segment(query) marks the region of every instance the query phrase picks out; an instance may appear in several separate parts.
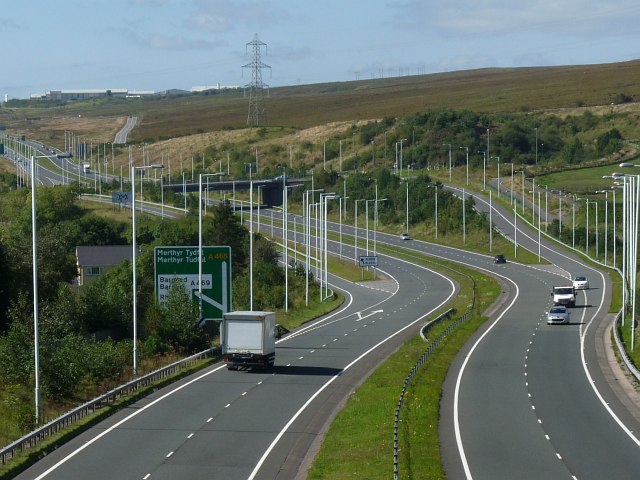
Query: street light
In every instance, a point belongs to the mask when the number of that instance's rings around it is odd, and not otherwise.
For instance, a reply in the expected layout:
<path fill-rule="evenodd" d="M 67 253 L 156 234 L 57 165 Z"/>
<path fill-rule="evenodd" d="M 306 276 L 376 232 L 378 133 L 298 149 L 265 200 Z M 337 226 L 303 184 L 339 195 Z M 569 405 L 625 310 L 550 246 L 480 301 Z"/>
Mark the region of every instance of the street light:
<path fill-rule="evenodd" d="M 137 268 L 136 264 L 137 260 L 136 223 L 135 194 L 135 170 L 156 169 L 163 169 L 165 165 L 159 164 L 154 164 L 140 167 L 132 166 L 131 170 L 132 192 L 132 263 L 133 295 L 133 370 L 134 378 L 137 378 L 138 374 L 137 333 Z"/>
<path fill-rule="evenodd" d="M 467 147 L 458 147 L 461 149 L 465 149 L 466 151 L 466 184 L 469 185 L 469 148 Z"/>
<path fill-rule="evenodd" d="M 403 142 L 408 140 L 406 139 L 406 137 L 405 139 L 401 139 L 399 143 L 400 143 L 400 155 L 399 172 L 399 176 L 402 176 L 402 172 L 403 154 Z"/>
<path fill-rule="evenodd" d="M 438 237 L 438 188 L 437 184 L 431 184 L 430 187 L 434 188 L 435 198 L 435 238 L 437 241 Z"/>
<path fill-rule="evenodd" d="M 441 145 L 446 146 L 450 147 L 449 148 L 449 180 L 451 183 L 452 179 L 452 157 L 451 146 L 450 142 L 449 144 L 444 143 Z"/>
<path fill-rule="evenodd" d="M 321 207 L 321 214 L 323 217 L 324 226 L 323 224 L 323 239 L 322 239 L 324 251 L 324 258 L 323 262 L 324 266 L 324 281 L 325 293 L 322 299 L 326 299 L 328 296 L 328 239 L 327 208 L 328 200 L 332 200 L 339 199 L 341 196 L 334 194 L 321 194 L 320 198 L 322 203 L 324 203 L 323 210 Z"/>
<path fill-rule="evenodd" d="M 604 262 L 607 266 L 608 254 L 608 196 L 609 190 L 603 190 L 595 192 L 600 194 L 605 193 L 605 225 L 604 234 L 605 232 L 604 239 Z M 597 226 L 597 221 L 596 224 Z"/>
<path fill-rule="evenodd" d="M 37 248 L 36 205 L 36 188 L 37 184 L 36 175 L 36 159 L 41 158 L 50 158 L 47 156 L 31 156 L 31 165 L 30 163 L 31 176 L 32 230 L 32 266 L 33 288 L 34 342 L 34 359 L 35 381 L 34 397 L 35 409 L 35 420 L 36 426 L 39 422 L 40 414 L 40 390 L 39 367 L 39 328 L 38 289 Z"/>
<path fill-rule="evenodd" d="M 500 157 L 498 156 L 493 156 L 489 158 L 496 158 L 497 160 L 497 188 L 499 199 L 500 197 Z"/>
<path fill-rule="evenodd" d="M 305 233 L 306 255 L 305 289 L 305 305 L 308 306 L 309 296 L 309 284 L 310 262 L 310 245 L 311 241 L 310 236 L 310 212 L 309 193 L 313 194 L 317 191 L 322 193 L 325 189 L 313 189 L 305 191 L 303 196 L 304 206 L 303 206 L 305 218 Z"/>
<path fill-rule="evenodd" d="M 198 209 L 198 234 L 199 238 L 198 263 L 198 290 L 199 308 L 200 318 L 202 318 L 202 254 L 203 250 L 202 239 L 202 181 L 203 177 L 216 176 L 224 175 L 224 173 L 218 172 L 216 173 L 212 173 L 206 174 L 200 173 L 199 176 Z"/>
<path fill-rule="evenodd" d="M 354 213 L 355 220 L 354 224 L 355 232 L 354 255 L 354 264 L 358 265 L 358 202 L 362 201 L 366 201 L 366 199 L 357 199 L 353 201 L 355 206 L 354 208 L 355 214 Z"/>
<path fill-rule="evenodd" d="M 486 154 L 488 152 L 484 151 L 478 151 L 478 153 L 482 153 L 483 155 L 483 191 L 487 190 L 486 189 L 486 159 L 487 161 Z"/>

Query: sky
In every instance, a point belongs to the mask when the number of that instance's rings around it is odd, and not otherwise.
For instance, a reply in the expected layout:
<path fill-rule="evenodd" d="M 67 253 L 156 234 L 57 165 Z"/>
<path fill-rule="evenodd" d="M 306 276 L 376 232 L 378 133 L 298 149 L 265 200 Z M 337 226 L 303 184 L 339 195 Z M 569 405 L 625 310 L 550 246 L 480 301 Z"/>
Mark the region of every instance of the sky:
<path fill-rule="evenodd" d="M 195 86 L 243 86 L 252 83 L 252 64 L 255 60 L 252 42 L 258 38 L 260 61 L 271 68 L 261 68 L 262 82 L 271 87 L 433 73 L 491 67 L 519 67 L 609 63 L 640 58 L 640 1 L 628 0 L 259 0 L 1 0 L 0 19 L 0 97 L 27 98 L 32 94 L 58 89 L 125 88 L 135 91 L 189 90 Z"/>

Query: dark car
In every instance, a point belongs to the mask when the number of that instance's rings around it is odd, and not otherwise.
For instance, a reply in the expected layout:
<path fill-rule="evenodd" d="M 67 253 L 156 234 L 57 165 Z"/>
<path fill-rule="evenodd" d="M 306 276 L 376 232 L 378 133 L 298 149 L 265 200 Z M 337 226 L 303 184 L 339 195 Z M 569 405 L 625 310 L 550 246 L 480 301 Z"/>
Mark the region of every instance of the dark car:
<path fill-rule="evenodd" d="M 502 254 L 497 254 L 496 256 L 495 254 L 494 262 L 497 264 L 501 264 L 506 263 L 506 259 L 504 255 Z"/>

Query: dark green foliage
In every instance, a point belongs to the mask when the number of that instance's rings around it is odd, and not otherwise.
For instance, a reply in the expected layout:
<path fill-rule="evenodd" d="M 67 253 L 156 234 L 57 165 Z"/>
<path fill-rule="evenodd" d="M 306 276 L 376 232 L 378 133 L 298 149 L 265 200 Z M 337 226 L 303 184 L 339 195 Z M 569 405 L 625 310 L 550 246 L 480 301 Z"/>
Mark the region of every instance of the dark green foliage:
<path fill-rule="evenodd" d="M 106 274 L 99 277 L 83 290 L 81 297 L 80 317 L 85 331 L 92 334 L 101 332 L 101 336 L 108 336 L 118 340 L 132 336 L 132 272 L 130 262 L 124 261 Z"/>
<path fill-rule="evenodd" d="M 206 331 L 198 325 L 199 313 L 199 307 L 187 294 L 186 290 L 179 285 L 174 285 L 169 292 L 168 304 L 166 309 L 156 306 L 150 308 L 147 312 L 146 326 L 153 330 L 145 342 L 145 349 L 147 354 L 165 353 L 172 351 L 188 354 L 203 350 L 207 347 L 208 342 Z"/>
<path fill-rule="evenodd" d="M 562 162 L 568 164 L 576 164 L 582 162 L 585 158 L 585 149 L 583 144 L 579 139 L 575 138 L 570 142 L 564 145 L 560 152 L 560 157 Z"/>
<path fill-rule="evenodd" d="M 212 217 L 212 221 L 203 226 L 205 242 L 208 245 L 226 245 L 231 247 L 232 257 L 232 270 L 234 276 L 245 269 L 247 264 L 248 231 L 241 225 L 239 217 L 235 215 L 233 209 L 227 204 L 222 204 L 210 210 Z"/>
<path fill-rule="evenodd" d="M 607 155 L 615 152 L 621 149 L 623 143 L 623 139 L 622 135 L 618 129 L 614 128 L 597 138 L 596 146 L 599 154 L 603 155 Z"/>

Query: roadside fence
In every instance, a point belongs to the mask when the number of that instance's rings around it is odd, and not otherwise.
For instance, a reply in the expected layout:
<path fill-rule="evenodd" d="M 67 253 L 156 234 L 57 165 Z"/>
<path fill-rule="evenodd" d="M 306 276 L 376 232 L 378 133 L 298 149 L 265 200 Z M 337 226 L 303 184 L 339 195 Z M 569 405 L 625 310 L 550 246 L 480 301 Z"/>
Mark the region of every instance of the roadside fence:
<path fill-rule="evenodd" d="M 189 368 L 199 361 L 219 353 L 219 348 L 212 348 L 173 363 L 118 387 L 72 410 L 4 447 L 0 451 L 0 460 L 3 465 L 16 455 L 28 449 L 33 448 L 46 439 L 101 409 L 113 404 L 120 399 L 129 395 L 145 387 L 165 379 L 181 371 Z"/>

